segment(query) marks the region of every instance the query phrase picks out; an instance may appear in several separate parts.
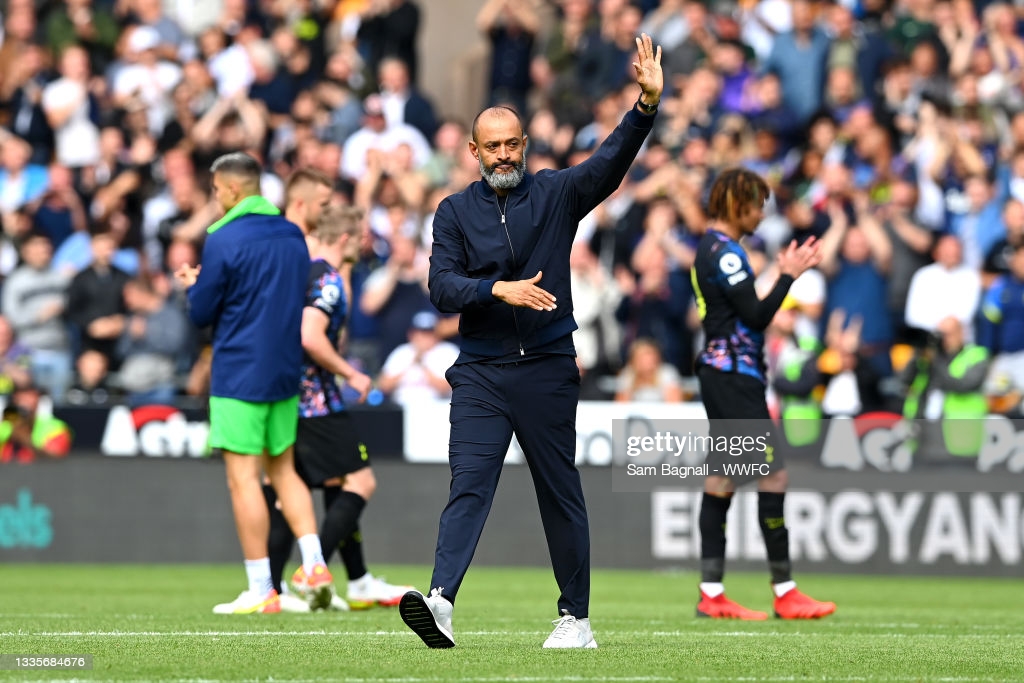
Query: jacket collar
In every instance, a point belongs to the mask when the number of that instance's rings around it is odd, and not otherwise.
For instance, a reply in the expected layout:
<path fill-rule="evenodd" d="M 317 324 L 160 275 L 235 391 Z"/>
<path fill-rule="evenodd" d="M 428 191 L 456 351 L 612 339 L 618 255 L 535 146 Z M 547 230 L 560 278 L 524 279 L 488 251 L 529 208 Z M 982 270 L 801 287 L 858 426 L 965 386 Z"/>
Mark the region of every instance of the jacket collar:
<path fill-rule="evenodd" d="M 281 211 L 269 201 L 261 196 L 250 196 L 243 199 L 231 209 L 220 219 L 211 225 L 207 230 L 208 234 L 212 234 L 230 222 L 244 215 L 280 215 Z"/>

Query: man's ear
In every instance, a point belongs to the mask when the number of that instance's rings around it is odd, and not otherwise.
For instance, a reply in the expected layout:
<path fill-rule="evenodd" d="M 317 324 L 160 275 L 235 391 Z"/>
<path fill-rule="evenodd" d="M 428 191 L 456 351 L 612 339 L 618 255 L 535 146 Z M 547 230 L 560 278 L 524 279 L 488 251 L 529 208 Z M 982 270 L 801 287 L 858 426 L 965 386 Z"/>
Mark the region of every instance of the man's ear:
<path fill-rule="evenodd" d="M 479 151 L 477 146 L 475 142 L 471 140 L 468 144 L 469 144 L 469 149 L 472 155 L 479 161 Z"/>

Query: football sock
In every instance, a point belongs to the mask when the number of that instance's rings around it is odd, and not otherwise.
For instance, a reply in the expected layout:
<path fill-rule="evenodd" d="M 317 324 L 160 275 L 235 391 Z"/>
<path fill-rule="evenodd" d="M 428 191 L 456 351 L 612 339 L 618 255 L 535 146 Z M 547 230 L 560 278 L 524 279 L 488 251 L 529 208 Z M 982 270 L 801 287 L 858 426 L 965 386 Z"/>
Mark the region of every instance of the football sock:
<path fill-rule="evenodd" d="M 346 539 L 339 545 L 339 550 L 342 562 L 343 562 L 350 581 L 360 579 L 368 573 L 363 552 L 361 537 L 361 532 L 357 525 L 356 530 Z"/>
<path fill-rule="evenodd" d="M 703 496 L 699 519 L 699 524 L 701 535 L 701 561 L 702 583 L 721 583 L 724 575 L 726 536 L 725 526 L 727 513 L 730 506 L 732 497 L 715 496 L 705 492 Z"/>
<path fill-rule="evenodd" d="M 267 595 L 273 588 L 271 580 L 269 558 L 263 558 L 255 560 L 245 560 L 245 567 L 249 585 L 249 591 L 261 596 Z"/>
<path fill-rule="evenodd" d="M 298 543 L 302 559 L 303 568 L 308 576 L 312 575 L 314 566 L 324 562 L 321 547 L 320 537 L 316 534 L 308 534 L 298 538 Z"/>
<path fill-rule="evenodd" d="M 714 598 L 724 593 L 724 585 L 720 582 L 701 582 L 699 586 L 701 592 L 710 598 Z"/>
<path fill-rule="evenodd" d="M 796 582 L 791 580 L 782 583 L 774 584 L 772 587 L 776 597 L 781 597 L 791 590 L 796 587 Z"/>
<path fill-rule="evenodd" d="M 320 533 L 323 547 L 330 553 L 344 540 L 345 540 L 357 529 L 359 517 L 366 504 L 365 500 L 356 493 L 342 490 L 338 494 L 327 510 L 321 526 Z"/>
<path fill-rule="evenodd" d="M 791 564 L 789 554 L 789 540 L 783 512 L 785 493 L 758 491 L 758 517 L 765 543 L 772 584 L 781 584 L 791 581 Z"/>
<path fill-rule="evenodd" d="M 281 595 L 284 569 L 292 552 L 294 543 L 294 535 L 283 514 L 276 506 L 277 497 L 273 487 L 269 485 L 264 485 L 263 489 L 268 505 L 270 517 L 270 533 L 268 541 L 268 548 L 271 576 L 273 588 Z"/>
<path fill-rule="evenodd" d="M 325 562 L 329 562 L 336 549 L 340 554 L 341 560 L 345 567 L 350 581 L 360 578 L 368 572 L 363 555 L 362 538 L 357 519 L 355 530 L 348 537 L 344 539 L 336 546 L 328 547 L 324 545 Z M 344 490 L 339 487 L 331 486 L 323 489 L 324 510 L 329 510 L 337 498 Z"/>
<path fill-rule="evenodd" d="M 322 489 L 323 510 L 330 510 L 342 490 L 340 486 L 329 486 Z M 323 542 L 323 524 L 321 521 L 321 530 L 322 547 L 325 563 L 329 564 L 335 551 L 339 549 L 341 544 L 338 546 L 329 546 Z"/>

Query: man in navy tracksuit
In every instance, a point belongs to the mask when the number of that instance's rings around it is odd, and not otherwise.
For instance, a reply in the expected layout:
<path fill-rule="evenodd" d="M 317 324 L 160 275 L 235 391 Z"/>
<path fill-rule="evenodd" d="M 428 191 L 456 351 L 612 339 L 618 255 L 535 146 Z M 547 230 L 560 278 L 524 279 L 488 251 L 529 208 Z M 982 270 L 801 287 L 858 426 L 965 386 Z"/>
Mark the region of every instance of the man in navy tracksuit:
<path fill-rule="evenodd" d="M 430 595 L 409 591 L 399 608 L 404 621 L 430 648 L 454 647 L 451 623 L 452 606 L 479 540 L 496 489 L 503 461 L 515 432 L 531 470 L 555 576 L 561 593 L 558 603 L 560 617 L 544 648 L 597 648 L 589 623 L 590 553 L 588 520 L 579 474 L 575 466 L 575 424 L 580 380 L 571 333 L 575 330 L 570 289 L 569 256 L 579 221 L 618 187 L 652 127 L 662 91 L 661 52 L 646 35 L 637 40 L 639 62 L 634 62 L 641 93 L 635 106 L 590 159 L 571 169 L 527 175 L 524 160 L 526 140 L 518 114 L 506 107 L 485 109 L 474 122 L 470 150 L 479 161 L 483 179 L 441 202 L 434 219 L 429 288 L 432 302 L 443 312 L 461 313 L 462 353 L 445 377 L 452 387 L 449 454 L 452 477 L 449 501 L 441 517 Z"/>

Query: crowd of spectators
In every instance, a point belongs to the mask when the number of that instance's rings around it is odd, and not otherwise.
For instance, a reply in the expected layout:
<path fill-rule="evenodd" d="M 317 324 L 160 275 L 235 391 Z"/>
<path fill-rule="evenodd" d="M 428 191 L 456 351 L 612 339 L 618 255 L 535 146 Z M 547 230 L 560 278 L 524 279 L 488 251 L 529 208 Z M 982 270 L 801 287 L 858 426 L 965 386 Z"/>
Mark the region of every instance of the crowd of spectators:
<path fill-rule="evenodd" d="M 636 100 L 634 36 L 647 31 L 664 50 L 667 89 L 654 130 L 622 187 L 581 222 L 571 260 L 583 398 L 676 401 L 693 397 L 693 358 L 702 341 L 689 270 L 705 224 L 704 196 L 718 170 L 740 164 L 763 174 L 774 191 L 765 220 L 745 246 L 762 283 L 771 286 L 775 251 L 790 239 L 820 238 L 825 260 L 795 283 L 779 323 L 768 332 L 771 365 L 788 339 L 811 339 L 843 357 L 828 386 L 833 414 L 889 406 L 900 397 L 899 373 L 912 349 L 926 346 L 956 319 L 966 341 L 985 345 L 996 359 L 984 390 L 1004 396 L 1024 387 L 1024 11 L 1012 4 L 965 0 L 747 0 L 708 3 L 680 0 L 483 0 L 475 22 L 489 48 L 485 104 L 508 103 L 521 112 L 529 136 L 528 171 L 565 167 L 587 158 Z M 416 50 L 424 12 L 444 13 L 443 3 L 408 0 L 65 0 L 6 0 L 0 49 L 0 260 L 4 388 L 35 381 L 60 401 L 164 402 L 202 389 L 204 338 L 183 316 L 184 298 L 168 274 L 199 259 L 205 227 L 218 217 L 207 182 L 210 162 L 222 153 L 244 149 L 264 162 L 263 193 L 281 206 L 286 178 L 299 167 L 317 168 L 334 182 L 334 201 L 359 205 L 367 216 L 346 352 L 400 402 L 445 391 L 442 366 L 458 347 L 457 319 L 433 311 L 426 290 L 433 212 L 444 197 L 480 177 L 467 145 L 469 121 L 444 117 L 421 85 L 423 69 L 442 69 Z"/>

